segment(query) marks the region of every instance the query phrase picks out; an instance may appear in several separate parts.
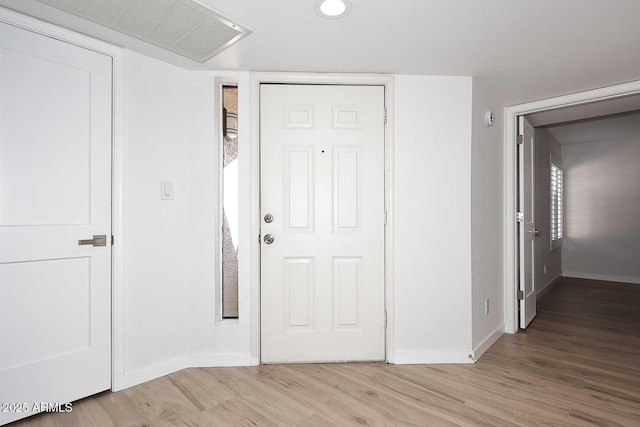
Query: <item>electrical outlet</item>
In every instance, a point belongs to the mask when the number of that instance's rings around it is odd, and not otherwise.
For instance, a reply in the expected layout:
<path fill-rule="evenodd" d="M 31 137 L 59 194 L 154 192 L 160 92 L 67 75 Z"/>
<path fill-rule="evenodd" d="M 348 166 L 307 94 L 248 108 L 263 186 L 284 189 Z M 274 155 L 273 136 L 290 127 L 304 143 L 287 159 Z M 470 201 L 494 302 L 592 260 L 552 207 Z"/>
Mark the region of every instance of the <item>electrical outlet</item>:
<path fill-rule="evenodd" d="M 544 274 L 546 274 L 548 270 L 547 271 L 547 266 L 548 265 L 544 264 L 543 269 Z"/>
<path fill-rule="evenodd" d="M 489 315 L 490 309 L 490 301 L 487 297 L 487 299 L 485 299 L 485 315 Z"/>

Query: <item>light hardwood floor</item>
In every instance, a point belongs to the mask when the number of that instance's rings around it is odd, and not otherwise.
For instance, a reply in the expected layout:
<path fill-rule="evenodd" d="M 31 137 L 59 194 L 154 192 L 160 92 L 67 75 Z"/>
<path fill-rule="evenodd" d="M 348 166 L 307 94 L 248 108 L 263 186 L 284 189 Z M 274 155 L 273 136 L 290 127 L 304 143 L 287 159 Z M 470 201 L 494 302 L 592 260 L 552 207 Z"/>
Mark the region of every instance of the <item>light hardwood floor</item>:
<path fill-rule="evenodd" d="M 236 426 L 242 425 L 315 426 L 371 425 L 402 426 L 476 425 L 640 426 L 640 286 L 564 278 L 539 303 L 537 317 L 526 332 L 504 336 L 474 365 L 401 366 L 380 364 L 275 365 L 261 367 L 188 369 L 118 393 L 103 393 L 75 403 L 71 413 L 37 415 L 15 426 Z"/>

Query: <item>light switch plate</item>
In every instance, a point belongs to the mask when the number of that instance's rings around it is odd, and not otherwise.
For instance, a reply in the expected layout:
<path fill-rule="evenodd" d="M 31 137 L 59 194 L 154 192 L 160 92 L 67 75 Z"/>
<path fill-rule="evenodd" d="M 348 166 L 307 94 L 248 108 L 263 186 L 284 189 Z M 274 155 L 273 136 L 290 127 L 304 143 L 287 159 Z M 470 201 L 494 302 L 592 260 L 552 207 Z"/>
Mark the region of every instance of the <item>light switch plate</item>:
<path fill-rule="evenodd" d="M 173 182 L 164 181 L 162 182 L 161 183 L 161 200 L 173 200 L 174 198 L 174 186 Z"/>

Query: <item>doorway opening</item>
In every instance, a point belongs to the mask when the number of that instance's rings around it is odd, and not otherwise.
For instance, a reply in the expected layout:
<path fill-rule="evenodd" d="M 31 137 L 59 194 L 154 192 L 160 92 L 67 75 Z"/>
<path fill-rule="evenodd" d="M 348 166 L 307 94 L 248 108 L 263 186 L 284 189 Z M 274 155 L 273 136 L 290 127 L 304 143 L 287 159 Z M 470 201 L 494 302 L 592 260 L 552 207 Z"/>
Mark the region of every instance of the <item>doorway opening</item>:
<path fill-rule="evenodd" d="M 562 159 L 562 153 L 576 151 L 567 142 L 559 144 L 552 133 L 566 133 L 567 129 L 607 119 L 624 121 L 630 112 L 640 110 L 640 81 L 511 107 L 505 109 L 505 154 L 504 161 L 505 191 L 504 195 L 505 217 L 505 268 L 504 272 L 505 294 L 505 314 L 506 332 L 514 333 L 528 323 L 523 318 L 535 316 L 535 300 L 562 275 L 562 265 L 559 259 L 561 247 L 571 235 L 571 225 L 567 226 L 567 186 L 574 174 L 573 161 Z M 539 142 L 547 151 L 538 149 L 532 168 L 538 175 L 538 180 L 534 174 L 533 181 L 541 188 L 524 188 L 522 181 L 522 161 L 517 152 L 522 152 L 519 125 L 526 118 L 531 124 L 535 135 L 534 144 Z M 525 230 L 526 224 L 521 215 L 522 200 L 530 198 L 535 201 L 535 195 L 539 201 L 547 202 L 538 207 L 533 218 L 531 230 Z M 524 259 L 527 231 L 534 237 L 532 257 Z M 562 171 L 562 182 L 565 199 L 558 199 L 558 171 Z M 533 270 L 527 279 L 531 281 L 530 287 L 525 281 L 527 262 Z M 556 187 L 555 201 L 553 183 Z M 559 231 L 564 235 L 558 239 Z M 538 224 L 544 226 L 540 231 Z M 567 270 L 566 274 L 575 275 Z M 527 296 L 533 299 L 527 302 Z M 536 255 L 541 258 L 536 262 Z"/>

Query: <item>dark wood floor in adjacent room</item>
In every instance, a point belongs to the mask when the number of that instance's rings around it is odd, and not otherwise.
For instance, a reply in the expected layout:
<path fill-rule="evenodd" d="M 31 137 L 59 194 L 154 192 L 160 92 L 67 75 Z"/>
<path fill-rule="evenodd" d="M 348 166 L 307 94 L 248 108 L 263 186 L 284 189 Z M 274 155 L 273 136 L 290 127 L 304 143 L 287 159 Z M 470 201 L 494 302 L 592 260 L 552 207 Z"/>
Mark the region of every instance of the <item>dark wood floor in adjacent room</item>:
<path fill-rule="evenodd" d="M 261 367 L 189 369 L 118 393 L 104 393 L 75 403 L 71 413 L 38 415 L 15 425 L 26 426 L 238 426 L 243 425 L 324 426 L 369 425 L 375 426 L 504 425 L 557 425 L 640 426 L 640 285 L 633 285 L 564 278 L 539 301 L 537 317 L 525 332 L 504 336 L 474 365 L 401 366 L 380 364 L 274 365 Z"/>

